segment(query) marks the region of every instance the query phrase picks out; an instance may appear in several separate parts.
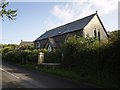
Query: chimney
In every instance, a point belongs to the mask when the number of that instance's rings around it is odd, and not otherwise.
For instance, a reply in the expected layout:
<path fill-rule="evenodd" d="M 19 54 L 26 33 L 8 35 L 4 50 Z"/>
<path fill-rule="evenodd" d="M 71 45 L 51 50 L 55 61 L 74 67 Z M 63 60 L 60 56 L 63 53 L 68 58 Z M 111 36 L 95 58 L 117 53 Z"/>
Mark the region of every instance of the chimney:
<path fill-rule="evenodd" d="M 96 9 L 96 13 L 97 15 L 97 11 Z"/>

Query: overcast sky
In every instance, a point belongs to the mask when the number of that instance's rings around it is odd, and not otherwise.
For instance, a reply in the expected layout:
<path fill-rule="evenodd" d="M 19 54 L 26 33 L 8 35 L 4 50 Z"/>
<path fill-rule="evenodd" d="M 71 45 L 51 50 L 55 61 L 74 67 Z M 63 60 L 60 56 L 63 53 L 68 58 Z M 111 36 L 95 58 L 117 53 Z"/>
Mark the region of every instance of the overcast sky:
<path fill-rule="evenodd" d="M 18 2 L 14 1 L 16 2 L 10 2 L 8 8 L 16 9 L 18 10 L 17 15 L 18 13 L 17 19 L 14 21 L 9 20 L 5 17 L 3 22 L 2 23 L 2 43 L 14 43 L 19 44 L 21 39 L 22 40 L 33 41 L 41 35 L 46 31 L 56 27 L 67 23 L 84 17 L 94 13 L 97 9 L 98 14 L 104 25 L 107 31 L 111 31 L 119 29 L 118 28 L 118 0 L 77 0 L 65 0 L 68 1 L 73 1 L 71 2 L 61 2 L 61 0 L 57 1 L 58 2 L 53 2 L 53 0 L 44 0 L 44 2 L 37 2 L 42 0 L 36 0 L 33 2 L 29 2 L 26 0 L 26 2 L 22 2 L 21 0 Z M 9 1 L 13 1 L 13 0 L 9 0 Z M 50 2 L 47 2 L 48 1 Z"/>

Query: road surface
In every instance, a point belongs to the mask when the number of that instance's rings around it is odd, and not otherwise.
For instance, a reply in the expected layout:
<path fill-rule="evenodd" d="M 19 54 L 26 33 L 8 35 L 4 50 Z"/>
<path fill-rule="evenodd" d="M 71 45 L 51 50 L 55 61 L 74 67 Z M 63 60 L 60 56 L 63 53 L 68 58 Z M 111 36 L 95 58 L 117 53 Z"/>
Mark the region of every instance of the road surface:
<path fill-rule="evenodd" d="M 37 72 L 39 71 L 32 70 L 17 66 L 18 65 L 12 65 L 7 63 L 3 63 L 2 69 L 1 67 L 0 69 L 2 72 L 2 88 L 88 88 L 92 87 L 92 88 L 94 87 L 84 84 L 80 84 L 79 82 L 79 84 L 71 80 L 63 78 L 58 76 L 48 74 L 41 72 Z"/>

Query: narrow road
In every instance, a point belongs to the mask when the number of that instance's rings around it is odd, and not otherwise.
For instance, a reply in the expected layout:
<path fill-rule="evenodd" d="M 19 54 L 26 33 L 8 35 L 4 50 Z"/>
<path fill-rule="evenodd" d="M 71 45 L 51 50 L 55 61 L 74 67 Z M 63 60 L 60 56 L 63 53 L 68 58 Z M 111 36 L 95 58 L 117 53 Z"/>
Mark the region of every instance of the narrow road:
<path fill-rule="evenodd" d="M 58 76 L 51 75 L 41 72 L 40 72 L 33 70 L 28 69 L 16 66 L 17 65 L 12 65 L 7 63 L 3 63 L 2 69 L 1 67 L 0 69 L 2 72 L 2 88 L 90 88 L 91 86 L 83 84 L 77 83 L 68 79 L 63 78 Z"/>

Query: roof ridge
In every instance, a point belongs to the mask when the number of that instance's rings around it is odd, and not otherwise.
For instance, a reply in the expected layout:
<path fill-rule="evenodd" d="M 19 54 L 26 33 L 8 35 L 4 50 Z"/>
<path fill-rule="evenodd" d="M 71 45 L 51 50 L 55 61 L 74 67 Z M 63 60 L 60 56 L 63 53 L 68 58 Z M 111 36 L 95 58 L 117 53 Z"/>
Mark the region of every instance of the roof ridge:
<path fill-rule="evenodd" d="M 58 35 L 58 32 L 61 32 L 63 34 L 63 33 L 67 33 L 76 29 L 78 29 L 78 28 L 81 29 L 84 28 L 88 24 L 88 22 L 90 22 L 91 19 L 97 14 L 97 12 L 93 14 L 84 17 L 77 20 L 72 21 L 63 25 L 60 25 L 61 26 L 56 27 L 45 32 L 45 33 L 44 33 L 34 41 L 40 40 L 40 39 L 44 39 L 47 38 L 50 35 L 48 33 L 51 33 L 52 31 L 53 35 L 51 35 L 52 38 L 53 36 Z M 73 27 L 69 27 L 73 25 L 77 24 L 77 27 L 76 27 L 73 29 Z M 79 22 L 79 25 L 78 25 L 78 22 Z M 85 22 L 85 23 L 82 23 L 82 22 Z M 46 37 L 45 35 L 47 35 Z M 67 27 L 67 29 L 66 28 Z M 63 29 L 61 30 L 61 29 Z M 54 31 L 56 31 L 54 32 Z M 72 29 L 73 29 L 73 30 Z M 57 33 L 57 34 L 56 33 Z"/>
<path fill-rule="evenodd" d="M 70 24 L 74 22 L 76 22 L 80 20 L 84 19 L 93 15 L 96 15 L 98 13 L 95 13 L 84 17 L 70 22 L 56 27 L 52 29 L 45 31 L 48 32 L 57 28 L 62 27 L 66 25 Z"/>

